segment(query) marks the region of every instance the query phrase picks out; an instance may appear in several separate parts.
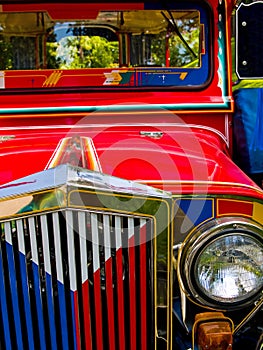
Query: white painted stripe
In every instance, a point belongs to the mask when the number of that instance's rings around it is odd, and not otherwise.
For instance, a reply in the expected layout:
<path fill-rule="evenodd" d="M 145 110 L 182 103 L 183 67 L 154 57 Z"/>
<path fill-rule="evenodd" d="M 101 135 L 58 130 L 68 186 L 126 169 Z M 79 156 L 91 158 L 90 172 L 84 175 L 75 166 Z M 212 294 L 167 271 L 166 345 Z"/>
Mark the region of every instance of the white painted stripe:
<path fill-rule="evenodd" d="M 5 87 L 5 73 L 4 71 L 0 71 L 0 89 L 4 89 Z M 2 9 L 0 10 L 2 13 Z M 0 7 L 2 8 L 2 6 Z"/>
<path fill-rule="evenodd" d="M 88 279 L 87 250 L 87 245 L 86 247 L 87 239 L 87 232 L 86 225 L 87 225 L 84 212 L 78 212 L 79 232 L 80 251 L 81 259 L 81 273 L 82 283 L 83 283 Z"/>
<path fill-rule="evenodd" d="M 19 251 L 23 254 L 25 255 L 25 244 L 24 239 L 25 235 L 24 234 L 23 221 L 20 219 L 16 221 L 17 227 L 17 231 L 18 241 Z"/>
<path fill-rule="evenodd" d="M 30 217 L 28 220 L 29 224 L 29 229 L 31 245 L 31 250 L 32 260 L 35 264 L 39 265 L 38 259 L 38 255 L 37 242 L 36 237 L 35 222 L 34 217 Z"/>
<path fill-rule="evenodd" d="M 105 261 L 107 261 L 111 256 L 111 248 L 110 231 L 110 224 L 109 215 L 104 215 L 103 218 L 104 236 L 104 243 L 105 257 Z"/>
<path fill-rule="evenodd" d="M 70 288 L 72 291 L 76 291 L 77 287 L 76 276 L 75 255 L 74 235 L 73 224 L 73 216 L 71 211 L 66 211 L 66 229 L 67 235 L 68 255 L 69 274 L 70 278 Z"/>
<path fill-rule="evenodd" d="M 93 260 L 93 272 L 95 272 L 100 268 L 99 249 L 99 243 L 98 228 L 97 215 L 93 213 L 91 215 L 91 223 L 92 241 Z"/>
<path fill-rule="evenodd" d="M 51 270 L 50 255 L 49 240 L 48 235 L 47 216 L 45 215 L 41 215 L 40 220 L 41 220 L 42 238 L 43 250 L 44 260 L 45 272 L 51 275 Z"/>
<path fill-rule="evenodd" d="M 218 135 L 223 139 L 226 144 L 228 141 L 227 135 L 225 135 L 221 132 L 215 128 L 200 124 L 201 125 L 195 124 L 188 124 L 186 125 L 182 123 L 136 123 L 132 124 L 122 123 L 118 123 L 118 125 L 122 125 L 126 127 L 142 127 L 143 132 L 148 127 L 150 127 L 152 131 L 152 127 L 156 127 L 161 131 L 163 131 L 169 134 L 170 130 L 165 130 L 165 127 L 171 127 L 174 131 L 174 128 L 187 128 L 188 130 L 193 129 L 203 129 L 208 130 Z M 73 129 L 79 129 L 81 126 L 81 129 L 97 129 L 97 134 L 106 128 L 112 127 L 112 124 L 102 123 L 100 124 L 96 123 L 92 124 L 90 123 L 88 124 L 65 125 L 61 124 L 60 125 L 28 126 L 4 127 L 0 127 L 0 131 L 26 130 L 46 130 L 50 129 L 54 130 L 65 129 L 70 131 Z"/>
<path fill-rule="evenodd" d="M 130 239 L 134 234 L 134 219 L 129 217 L 128 220 L 128 238 Z"/>
<path fill-rule="evenodd" d="M 56 262 L 57 280 L 61 283 L 63 284 L 64 280 L 63 275 L 63 271 L 62 260 L 61 249 L 60 234 L 59 217 L 57 212 L 56 212 L 52 214 L 53 219 L 53 223 L 54 241 L 55 250 Z"/>
<path fill-rule="evenodd" d="M 4 226 L 5 234 L 5 238 L 6 242 L 12 245 L 12 235 L 10 222 L 5 222 Z"/>
<path fill-rule="evenodd" d="M 116 249 L 117 251 L 120 247 L 121 249 L 122 244 L 121 235 L 121 218 L 118 216 L 116 216 L 115 219 L 115 229 L 116 245 Z"/>
<path fill-rule="evenodd" d="M 140 228 L 142 228 L 145 224 L 146 226 L 146 219 L 140 219 Z"/>

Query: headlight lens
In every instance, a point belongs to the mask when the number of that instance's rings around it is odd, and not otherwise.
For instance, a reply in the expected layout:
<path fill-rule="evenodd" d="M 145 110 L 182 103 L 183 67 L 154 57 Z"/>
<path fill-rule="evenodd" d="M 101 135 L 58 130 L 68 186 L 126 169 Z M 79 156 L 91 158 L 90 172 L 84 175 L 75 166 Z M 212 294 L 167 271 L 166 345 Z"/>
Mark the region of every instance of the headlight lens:
<path fill-rule="evenodd" d="M 218 301 L 225 302 L 241 301 L 257 291 L 262 287 L 263 277 L 263 248 L 261 244 L 250 237 L 243 235 L 227 235 L 214 241 L 207 245 L 199 255 L 195 265 L 195 273 L 197 284 L 203 293 Z"/>
<path fill-rule="evenodd" d="M 217 227 L 215 226 L 192 235 L 185 246 L 180 267 L 187 288 L 192 296 L 197 299 L 203 304 L 207 304 L 214 307 L 223 306 L 230 308 L 236 308 L 252 302 L 261 291 L 263 284 L 263 250 L 262 231 L 255 225 L 249 225 L 242 221 L 238 223 L 230 222 L 225 219 L 217 222 Z"/>

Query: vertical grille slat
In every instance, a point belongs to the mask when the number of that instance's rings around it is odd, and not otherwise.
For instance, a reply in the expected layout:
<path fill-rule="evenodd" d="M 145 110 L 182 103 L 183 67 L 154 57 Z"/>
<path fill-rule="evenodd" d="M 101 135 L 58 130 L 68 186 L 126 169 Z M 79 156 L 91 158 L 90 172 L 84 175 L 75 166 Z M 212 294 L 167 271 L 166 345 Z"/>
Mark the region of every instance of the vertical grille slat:
<path fill-rule="evenodd" d="M 44 264 L 45 270 L 46 294 L 48 314 L 48 319 L 50 327 L 50 337 L 51 349 L 57 349 L 56 331 L 55 316 L 53 298 L 52 274 L 51 267 L 50 252 L 50 248 L 48 230 L 47 215 L 41 215 L 40 217 L 42 237 L 43 251 Z"/>
<path fill-rule="evenodd" d="M 146 220 L 142 219 L 140 223 L 140 232 L 139 236 L 140 242 L 140 298 L 141 320 L 141 326 L 140 330 L 141 334 L 141 338 L 140 349 L 142 350 L 146 350 L 147 348 L 146 336 L 142 336 L 147 334 L 147 295 L 146 296 L 147 290 L 147 278 L 146 263 L 145 263 L 147 258 L 146 243 L 147 236 L 146 235 Z"/>
<path fill-rule="evenodd" d="M 124 311 L 124 300 L 123 277 L 123 260 L 122 250 L 121 227 L 121 219 L 119 216 L 115 217 L 115 224 L 116 246 L 116 264 L 117 284 L 117 288 L 118 310 L 118 315 L 119 337 L 119 348 L 120 350 L 124 350 L 125 348 L 125 329 L 124 324 L 125 326 Z"/>
<path fill-rule="evenodd" d="M 83 328 L 85 336 L 85 342 L 86 350 L 92 350 L 92 334 L 91 330 L 90 309 L 89 282 L 88 277 L 89 279 L 88 270 L 88 256 L 87 247 L 88 233 L 86 227 L 87 222 L 86 218 L 86 214 L 83 212 L 78 212 L 79 234 L 80 258 L 81 256 L 81 271 L 82 293 L 82 300 L 84 313 L 83 318 Z"/>
<path fill-rule="evenodd" d="M 92 242 L 93 264 L 93 270 L 94 292 L 94 303 L 96 306 L 95 318 L 96 330 L 96 342 L 97 350 L 103 350 L 103 335 L 102 331 L 103 327 L 102 313 L 101 296 L 101 289 L 100 268 L 100 264 L 99 241 L 99 237 L 98 224 L 97 215 L 92 213 L 91 216 L 91 222 Z"/>
<path fill-rule="evenodd" d="M 135 255 L 135 241 L 134 222 L 132 218 L 128 218 L 128 251 L 129 273 L 129 300 L 130 316 L 129 320 L 130 324 L 130 349 L 136 349 L 136 335 L 137 337 L 136 329 L 134 326 L 136 323 L 136 307 L 137 303 L 136 302 L 136 278 Z"/>
<path fill-rule="evenodd" d="M 45 326 L 44 325 L 44 316 L 43 314 L 44 310 L 42 302 L 41 289 L 41 283 L 40 278 L 41 274 L 39 270 L 39 265 L 38 250 L 36 232 L 35 221 L 33 216 L 28 219 L 31 246 L 32 262 L 32 267 L 33 281 L 35 296 L 35 301 L 37 316 L 38 327 L 39 333 L 40 349 L 45 350 L 46 348 Z"/>
<path fill-rule="evenodd" d="M 1 223 L 0 276 L 0 349 L 25 350 L 45 349 L 58 350 L 150 350 L 152 344 L 147 337 L 152 326 L 153 308 L 150 288 L 152 275 L 152 243 L 150 239 L 152 232 L 152 224 L 147 225 L 150 219 L 102 212 L 74 210 L 69 209 L 47 213 L 40 213 L 34 216 L 15 219 Z"/>
<path fill-rule="evenodd" d="M 32 321 L 30 301 L 30 297 L 28 287 L 27 267 L 26 256 L 25 246 L 24 235 L 25 237 L 23 226 L 23 221 L 21 220 L 17 220 L 17 226 L 16 224 L 17 229 L 18 245 L 19 248 L 20 268 L 22 287 L 22 290 L 24 302 L 24 309 L 26 321 L 27 332 L 28 342 L 28 346 L 30 350 L 34 350 L 35 348 L 34 340 L 33 335 L 33 326 Z"/>
<path fill-rule="evenodd" d="M 3 252 L 3 248 L 5 248 L 1 246 L 6 242 L 2 243 L 1 241 L 1 245 L 0 258 L 1 256 L 0 263 L 0 302 L 1 306 L 2 324 L 3 329 L 1 333 L 2 334 L 4 334 L 4 338 L 6 346 L 6 348 L 11 349 L 10 325 L 8 315 L 7 298 L 6 293 L 5 278 L 5 274 L 9 272 L 4 270 Z M 4 230 L 1 230 L 1 239 L 4 235 Z"/>
<path fill-rule="evenodd" d="M 103 220 L 104 241 L 105 257 L 105 264 L 106 286 L 107 309 L 108 324 L 109 342 L 109 350 L 116 350 L 115 343 L 115 339 L 114 308 L 113 283 L 112 262 L 111 250 L 110 227 L 110 219 L 108 215 L 104 215 Z"/>
<path fill-rule="evenodd" d="M 73 221 L 72 211 L 66 211 L 65 215 L 66 217 L 67 246 L 68 258 L 69 274 L 70 296 L 71 301 L 72 319 L 72 327 L 74 350 L 79 350 L 80 346 L 79 339 L 80 341 L 79 326 L 78 321 L 79 321 L 78 298 L 77 283 L 76 268 L 75 251 Z"/>
<path fill-rule="evenodd" d="M 63 264 L 62 259 L 61 240 L 61 236 L 59 220 L 59 214 L 56 212 L 52 214 L 54 243 L 55 257 L 57 280 L 58 303 L 59 315 L 61 335 L 61 341 L 63 348 L 63 350 L 69 350 L 68 335 L 67 317 L 66 310 L 66 301 L 64 287 Z"/>
<path fill-rule="evenodd" d="M 7 258 L 9 269 L 9 275 L 10 291 L 12 303 L 15 330 L 15 334 L 16 344 L 18 348 L 23 348 L 23 343 L 21 326 L 21 322 L 19 306 L 18 295 L 19 293 L 17 287 L 17 275 L 13 250 L 12 234 L 11 230 L 11 226 L 9 222 L 6 222 L 4 225 L 6 241 L 6 248 Z"/>

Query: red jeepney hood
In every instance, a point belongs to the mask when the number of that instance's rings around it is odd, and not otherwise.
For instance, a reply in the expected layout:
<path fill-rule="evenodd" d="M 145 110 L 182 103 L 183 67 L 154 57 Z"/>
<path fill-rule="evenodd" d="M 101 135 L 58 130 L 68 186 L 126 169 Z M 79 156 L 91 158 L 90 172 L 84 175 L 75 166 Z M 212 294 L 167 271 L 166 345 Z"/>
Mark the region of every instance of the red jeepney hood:
<path fill-rule="evenodd" d="M 140 124 L 133 126 L 122 125 L 93 127 L 89 125 L 74 128 L 49 126 L 44 128 L 39 127 L 8 129 L 2 129 L 0 137 L 1 146 L 0 151 L 0 185 L 22 177 L 62 163 L 72 163 L 76 165 L 84 165 L 75 162 L 80 153 L 86 159 L 86 166 L 104 173 L 131 180 L 139 181 L 162 188 L 166 185 L 165 189 L 172 190 L 175 184 L 186 183 L 223 183 L 242 184 L 249 187 L 254 185 L 250 179 L 242 173 L 224 152 L 226 145 L 220 134 L 208 128 L 194 127 L 188 127 L 184 125 L 166 125 L 158 126 Z M 81 140 L 81 148 L 76 150 L 80 145 L 74 145 L 76 140 Z"/>

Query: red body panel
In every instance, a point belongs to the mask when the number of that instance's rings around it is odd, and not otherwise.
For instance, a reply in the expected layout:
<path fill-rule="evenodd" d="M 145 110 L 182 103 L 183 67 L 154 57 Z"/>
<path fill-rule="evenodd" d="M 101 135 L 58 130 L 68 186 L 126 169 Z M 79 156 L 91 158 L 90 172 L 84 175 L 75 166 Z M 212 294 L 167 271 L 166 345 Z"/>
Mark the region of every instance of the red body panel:
<path fill-rule="evenodd" d="M 157 123 L 141 123 L 131 119 L 123 125 L 110 126 L 108 123 L 92 124 L 92 118 L 84 118 L 74 125 L 67 126 L 65 118 L 60 125 L 38 126 L 24 126 L 16 129 L 2 128 L 1 134 L 2 140 L 0 154 L 1 159 L 0 168 L 0 180 L 2 184 L 45 169 L 58 145 L 63 138 L 69 138 L 77 136 L 92 138 L 102 171 L 105 173 L 119 177 L 146 183 L 175 192 L 188 191 L 194 189 L 191 183 L 195 183 L 195 192 L 198 188 L 203 192 L 214 186 L 221 186 L 225 183 L 240 184 L 253 187 L 253 182 L 233 163 L 226 152 L 227 146 L 222 134 L 205 126 L 187 126 L 180 117 L 167 116 L 163 122 L 161 118 L 151 118 Z M 224 191 L 233 191 L 232 186 L 227 185 Z M 234 192 L 244 191 L 241 186 Z M 113 116 L 110 121 L 114 124 Z M 200 189 L 198 183 L 202 184 Z"/>

